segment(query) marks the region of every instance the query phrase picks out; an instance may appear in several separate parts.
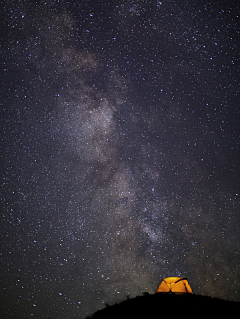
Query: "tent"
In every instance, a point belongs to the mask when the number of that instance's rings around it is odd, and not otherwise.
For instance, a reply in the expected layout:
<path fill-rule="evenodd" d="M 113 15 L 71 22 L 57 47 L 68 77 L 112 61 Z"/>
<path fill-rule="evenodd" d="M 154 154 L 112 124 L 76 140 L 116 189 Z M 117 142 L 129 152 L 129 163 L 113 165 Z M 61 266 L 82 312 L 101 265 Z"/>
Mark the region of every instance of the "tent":
<path fill-rule="evenodd" d="M 163 280 L 157 290 L 156 293 L 162 292 L 165 293 L 188 293 L 193 294 L 192 290 L 188 282 L 187 278 L 179 277 L 168 277 L 164 279 Z"/>

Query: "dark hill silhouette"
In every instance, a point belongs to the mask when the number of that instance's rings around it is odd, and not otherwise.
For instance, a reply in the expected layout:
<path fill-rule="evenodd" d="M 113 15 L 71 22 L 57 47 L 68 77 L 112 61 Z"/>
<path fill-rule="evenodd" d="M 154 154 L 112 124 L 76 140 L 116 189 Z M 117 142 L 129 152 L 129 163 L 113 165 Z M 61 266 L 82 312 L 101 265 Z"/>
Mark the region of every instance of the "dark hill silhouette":
<path fill-rule="evenodd" d="M 239 316 L 240 306 L 240 302 L 236 302 L 219 299 L 206 296 L 187 294 L 178 295 L 174 294 L 157 293 L 152 295 L 146 293 L 142 296 L 139 296 L 135 298 L 124 301 L 119 304 L 117 304 L 110 306 L 98 311 L 86 319 L 103 319 L 129 319 L 135 318 L 139 319 L 148 318 L 178 318 L 180 314 L 182 317 L 189 316 L 203 315 L 204 318 L 220 316 L 234 317 Z"/>

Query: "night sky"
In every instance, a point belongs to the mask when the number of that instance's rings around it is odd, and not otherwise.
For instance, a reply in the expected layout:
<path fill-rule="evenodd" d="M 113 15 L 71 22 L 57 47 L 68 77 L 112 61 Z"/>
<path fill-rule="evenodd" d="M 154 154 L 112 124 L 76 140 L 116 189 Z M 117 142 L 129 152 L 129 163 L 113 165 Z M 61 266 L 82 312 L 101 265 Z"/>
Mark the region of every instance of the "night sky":
<path fill-rule="evenodd" d="M 239 52 L 240 37 L 239 30 L 239 1 L 120 0 L 116 1 L 56 1 L 8 0 L 1 4 L 1 138 L 1 268 L 0 275 L 2 318 L 83 318 L 108 304 L 112 304 L 148 292 L 154 294 L 162 278 L 169 276 L 187 276 L 194 293 L 240 302 L 240 178 L 239 145 L 240 141 Z"/>

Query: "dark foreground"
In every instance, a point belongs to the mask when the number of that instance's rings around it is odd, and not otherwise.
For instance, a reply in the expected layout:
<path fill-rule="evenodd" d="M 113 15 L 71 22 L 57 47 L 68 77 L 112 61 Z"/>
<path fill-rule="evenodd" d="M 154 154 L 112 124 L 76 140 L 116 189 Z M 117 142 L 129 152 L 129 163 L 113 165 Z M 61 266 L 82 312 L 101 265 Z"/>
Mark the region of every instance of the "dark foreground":
<path fill-rule="evenodd" d="M 116 304 L 112 306 L 108 306 L 102 310 L 98 311 L 88 318 L 94 319 L 98 319 L 102 318 L 106 319 L 111 318 L 117 319 L 119 318 L 123 319 L 138 318 L 159 318 L 165 315 L 169 318 L 178 318 L 180 314 L 181 317 L 201 315 L 208 318 L 210 316 L 214 318 L 219 315 L 223 316 L 225 315 L 229 318 L 239 316 L 240 306 L 240 302 L 227 301 L 215 298 L 205 296 L 186 294 L 183 295 L 167 294 L 158 293 L 153 295 L 148 294 L 124 301 L 119 304 Z"/>

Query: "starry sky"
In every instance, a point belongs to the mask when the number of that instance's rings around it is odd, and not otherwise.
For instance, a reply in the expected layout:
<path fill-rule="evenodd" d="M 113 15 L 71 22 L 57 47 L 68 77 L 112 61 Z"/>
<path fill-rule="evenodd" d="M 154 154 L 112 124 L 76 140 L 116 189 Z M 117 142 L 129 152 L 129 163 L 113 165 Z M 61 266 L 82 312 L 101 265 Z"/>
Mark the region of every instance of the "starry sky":
<path fill-rule="evenodd" d="M 148 292 L 154 294 L 162 278 L 169 276 L 183 276 L 188 278 L 194 293 L 230 300 L 240 301 L 240 180 L 239 150 L 240 136 L 239 75 L 239 1 L 118 0 L 52 1 L 9 0 L 2 2 L 1 25 L 1 173 L 1 281 L 2 318 L 83 318 L 108 304 L 112 304 Z"/>

